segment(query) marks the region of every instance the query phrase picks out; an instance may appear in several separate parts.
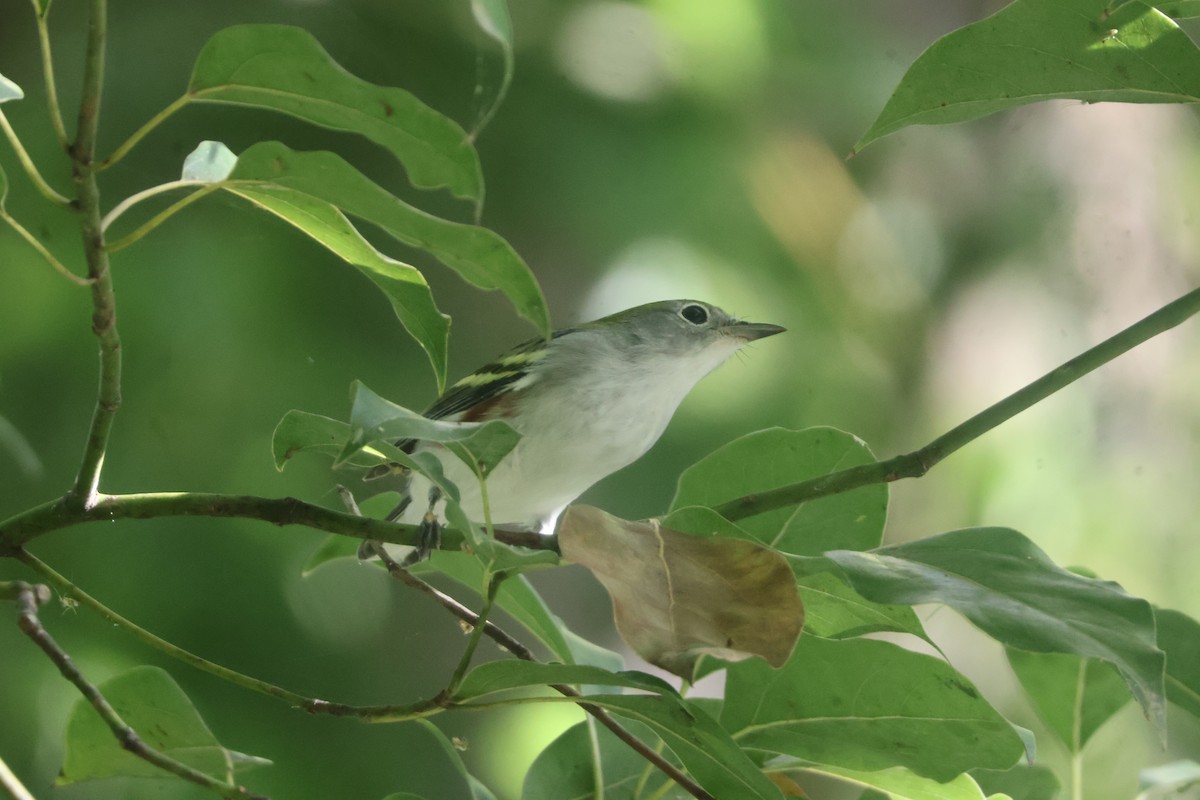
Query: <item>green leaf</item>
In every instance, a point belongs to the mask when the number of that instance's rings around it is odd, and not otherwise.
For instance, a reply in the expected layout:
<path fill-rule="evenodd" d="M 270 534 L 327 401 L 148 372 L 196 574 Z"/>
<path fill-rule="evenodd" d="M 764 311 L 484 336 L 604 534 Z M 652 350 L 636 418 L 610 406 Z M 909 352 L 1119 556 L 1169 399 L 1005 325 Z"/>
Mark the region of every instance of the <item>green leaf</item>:
<path fill-rule="evenodd" d="M 834 642 L 804 635 L 788 663 L 778 671 L 756 661 L 744 661 L 728 668 L 725 701 L 721 721 L 742 747 L 798 758 L 809 764 L 867 772 L 899 766 L 936 780 L 947 781 L 974 767 L 1008 768 L 1021 757 L 1025 749 L 1007 721 L 986 702 L 968 680 L 943 661 L 884 642 L 861 639 Z"/>
<path fill-rule="evenodd" d="M 519 313 L 548 335 L 550 328 L 548 312 L 539 285 L 528 267 L 504 239 L 486 228 L 448 221 L 428 214 L 404 202 L 370 180 L 341 157 L 329 152 L 296 152 L 277 142 L 263 142 L 254 145 L 241 154 L 229 181 L 239 184 L 250 183 L 261 191 L 265 186 L 289 189 L 324 201 L 350 215 L 373 223 L 404 244 L 427 251 L 466 280 L 479 288 L 504 291 Z"/>
<path fill-rule="evenodd" d="M 679 478 L 677 491 L 671 505 L 672 511 L 686 506 L 714 506 L 739 497 L 776 488 L 875 460 L 867 446 L 855 436 L 832 428 L 819 427 L 796 431 L 775 428 L 752 433 L 730 442 L 689 467 Z M 739 520 L 739 527 L 786 554 L 815 556 L 831 549 L 867 549 L 880 544 L 886 513 L 888 487 L 878 484 Z"/>
<path fill-rule="evenodd" d="M 1182 792 L 1192 787 L 1200 786 L 1200 763 L 1190 760 L 1182 760 L 1142 770 L 1139 774 L 1139 787 L 1143 790 L 1134 800 L 1148 800 L 1152 797 L 1161 798 L 1182 797 Z"/>
<path fill-rule="evenodd" d="M 1058 796 L 1060 784 L 1053 771 L 1044 766 L 1021 764 L 1007 770 L 989 770 L 983 769 L 971 770 L 970 775 L 989 796 L 1002 793 L 1016 800 L 1055 800 Z"/>
<path fill-rule="evenodd" d="M 479 159 L 462 128 L 403 89 L 377 86 L 360 79 L 341 68 L 309 33 L 297 27 L 277 25 L 240 25 L 220 30 L 207 42 L 196 60 L 186 97 L 189 101 L 217 102 L 253 106 L 282 112 L 327 128 L 358 133 L 389 150 L 405 167 L 414 186 L 421 188 L 447 187 L 454 195 L 478 201 L 484 192 Z"/>
<path fill-rule="evenodd" d="M 504 99 L 511 84 L 514 68 L 513 30 L 506 0 L 471 0 L 471 10 L 477 24 L 482 31 L 500 45 L 503 59 L 503 68 L 502 77 L 491 101 L 482 109 L 470 135 L 471 140 L 477 137 L 494 115 Z"/>
<path fill-rule="evenodd" d="M 1165 609 L 1156 609 L 1157 633 L 1158 646 L 1166 653 L 1166 682 L 1167 698 L 1176 705 L 1200 719 L 1200 623 L 1181 612 Z"/>
<path fill-rule="evenodd" d="M 520 436 L 507 422 L 498 419 L 480 423 L 469 423 L 430 419 L 385 399 L 356 380 L 352 386 L 351 435 L 337 460 L 338 464 L 345 462 L 365 446 L 374 442 L 413 439 L 436 442 L 447 446 L 481 479 L 514 448 Z"/>
<path fill-rule="evenodd" d="M 1038 547 L 1016 531 L 999 528 L 980 528 L 956 531 L 900 545 L 883 547 L 869 553 L 838 551 L 825 554 L 844 570 L 858 592 L 874 602 L 907 604 L 941 602 L 956 609 L 991 637 L 1006 645 L 1029 651 L 1067 653 L 1105 660 L 1115 665 L 1157 729 L 1165 732 L 1163 688 L 1164 655 L 1156 646 L 1153 611 L 1146 601 L 1128 595 L 1115 583 L 1085 578 L 1058 567 Z"/>
<path fill-rule="evenodd" d="M 864 771 L 848 769 L 842 767 L 813 765 L 800 767 L 801 771 L 832 777 L 877 792 L 873 796 L 895 800 L 985 800 L 985 796 L 978 785 L 967 775 L 960 775 L 947 782 L 939 782 L 919 775 L 903 767 L 896 767 L 875 771 Z"/>
<path fill-rule="evenodd" d="M 355 267 L 378 287 L 388 299 L 399 320 L 425 351 L 431 362 L 440 392 L 445 386 L 449 327 L 449 319 L 436 308 L 431 291 L 422 274 L 414 267 L 383 255 L 367 242 L 342 213 L 331 204 L 300 192 L 267 184 L 237 185 L 227 181 L 238 159 L 222 142 L 204 141 L 185 159 L 181 176 L 183 180 L 210 184 L 219 183 L 223 188 L 284 220 Z"/>
<path fill-rule="evenodd" d="M 459 703 L 503 691 L 519 688 L 557 684 L 621 687 L 659 694 L 677 695 L 676 690 L 660 678 L 643 672 L 633 671 L 612 672 L 596 667 L 582 665 L 536 662 L 517 660 L 503 660 L 482 664 L 467 674 L 452 700 Z"/>
<path fill-rule="evenodd" d="M 843 580 L 828 571 L 798 578 L 798 584 L 805 611 L 805 629 L 810 634 L 825 638 L 850 638 L 870 633 L 887 632 L 907 633 L 927 641 L 928 637 L 915 613 L 909 605 L 885 605 L 872 602 L 861 596 Z"/>
<path fill-rule="evenodd" d="M 1111 12 L 1109 0 L 1016 0 L 989 18 L 949 33 L 933 44 L 909 69 L 876 120 L 855 146 L 856 152 L 881 137 L 910 125 L 960 123 L 1031 102 L 1069 97 L 1090 102 L 1194 102 L 1200 99 L 1200 51 L 1169 17 L 1138 0 L 1128 2 Z"/>
<path fill-rule="evenodd" d="M 521 795 L 522 800 L 593 800 L 596 796 L 596 757 L 597 753 L 606 798 L 613 800 L 630 800 L 647 764 L 643 758 L 606 728 L 589 720 L 576 724 L 563 733 L 538 755 L 526 774 Z M 641 740 L 653 745 L 659 740 L 647 727 L 636 722 L 626 721 L 622 725 Z M 670 799 L 676 794 L 667 794 Z"/>
<path fill-rule="evenodd" d="M 199 771 L 223 781 L 233 781 L 235 767 L 268 763 L 264 760 L 234 753 L 220 745 L 184 692 L 166 672 L 156 667 L 140 666 L 127 671 L 99 685 L 99 689 L 124 722 L 134 729 L 145 744 Z M 66 756 L 58 780 L 60 784 L 107 777 L 166 777 L 161 769 L 123 749 L 94 708 L 83 698 L 76 703 L 67 727 Z"/>
<path fill-rule="evenodd" d="M 0 104 L 10 101 L 23 99 L 24 95 L 23 90 L 15 82 L 0 74 Z"/>
<path fill-rule="evenodd" d="M 780 800 L 780 791 L 715 720 L 695 702 L 683 701 L 664 695 L 589 695 L 586 702 L 603 707 L 621 716 L 644 724 L 655 732 L 675 754 L 690 774 L 715 797 L 743 800 L 765 799 Z"/>
<path fill-rule="evenodd" d="M 425 719 L 416 719 L 415 723 L 426 731 L 437 744 L 441 752 L 462 781 L 455 786 L 442 785 L 438 787 L 438 797 L 469 798 L 473 800 L 494 800 L 494 795 L 468 771 L 458 750 L 447 736 L 433 723 Z"/>
<path fill-rule="evenodd" d="M 276 469 L 282 471 L 289 460 L 302 452 L 313 451 L 335 457 L 341 452 L 350 434 L 350 424 L 313 413 L 295 410 L 287 412 L 277 425 L 272 435 L 272 451 Z M 379 463 L 379 459 L 370 459 L 370 463 Z"/>
<path fill-rule="evenodd" d="M 1191 18 L 1200 17 L 1200 0 L 1163 0 L 1160 2 L 1151 3 L 1160 11 L 1167 16 L 1177 19 Z"/>
<path fill-rule="evenodd" d="M 1071 753 L 1079 753 L 1095 731 L 1130 700 L 1129 691 L 1114 667 L 1107 662 L 1061 653 L 1033 653 L 1009 647 L 1007 653 L 1009 662 L 1034 706 L 1050 729 Z"/>

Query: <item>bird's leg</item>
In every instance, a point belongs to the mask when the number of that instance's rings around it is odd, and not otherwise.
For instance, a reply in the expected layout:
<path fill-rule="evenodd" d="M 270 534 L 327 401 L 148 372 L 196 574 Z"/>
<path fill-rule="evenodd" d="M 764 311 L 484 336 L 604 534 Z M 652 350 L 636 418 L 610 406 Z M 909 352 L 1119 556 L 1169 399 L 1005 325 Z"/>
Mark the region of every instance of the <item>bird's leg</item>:
<path fill-rule="evenodd" d="M 442 526 L 435 512 L 435 507 L 442 497 L 441 489 L 433 485 L 429 492 L 429 504 L 426 512 L 422 520 L 419 524 L 419 540 L 415 550 L 405 557 L 402 566 L 410 566 L 426 559 L 432 551 L 440 547 Z"/>

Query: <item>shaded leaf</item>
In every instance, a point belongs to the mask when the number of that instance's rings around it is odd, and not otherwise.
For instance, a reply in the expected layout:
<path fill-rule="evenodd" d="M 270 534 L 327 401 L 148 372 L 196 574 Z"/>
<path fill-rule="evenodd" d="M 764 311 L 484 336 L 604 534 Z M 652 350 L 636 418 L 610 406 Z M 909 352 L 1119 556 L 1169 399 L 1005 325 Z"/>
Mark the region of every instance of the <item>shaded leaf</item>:
<path fill-rule="evenodd" d="M 992 770 L 980 769 L 972 770 L 970 774 L 984 791 L 990 795 L 1003 793 L 1015 800 L 1056 800 L 1061 785 L 1053 771 L 1044 766 L 1021 764 L 1007 770 Z"/>
<path fill-rule="evenodd" d="M 467 674 L 452 699 L 457 702 L 467 701 L 510 689 L 559 684 L 578 685 L 587 684 L 599 686 L 630 688 L 657 694 L 677 695 L 675 689 L 660 678 L 643 672 L 633 671 L 612 672 L 596 667 L 584 665 L 533 662 L 520 660 L 503 660 L 482 664 Z"/>
<path fill-rule="evenodd" d="M 458 750 L 444 733 L 430 721 L 425 719 L 416 719 L 415 723 L 426 731 L 429 736 L 436 742 L 445 759 L 457 774 L 456 786 L 439 785 L 437 797 L 472 798 L 472 800 L 495 800 L 492 793 L 468 771 Z"/>
<path fill-rule="evenodd" d="M 806 636 L 800 640 L 790 661 L 777 672 L 754 660 L 729 666 L 721 722 L 742 747 L 794 757 L 809 764 L 867 772 L 899 766 L 935 780 L 948 781 L 974 767 L 1008 768 L 1024 754 L 1024 746 L 1007 721 L 986 702 L 966 678 L 940 660 L 884 642 L 864 639 L 833 641 Z"/>
<path fill-rule="evenodd" d="M 680 476 L 671 510 L 689 506 L 715 506 L 727 501 L 776 488 L 875 460 L 867 446 L 855 436 L 832 428 L 818 427 L 797 431 L 774 428 L 752 433 L 730 442 L 689 467 Z M 739 520 L 739 527 L 786 554 L 817 556 L 830 549 L 868 549 L 881 543 L 887 504 L 887 486 L 876 484 Z"/>
<path fill-rule="evenodd" d="M 985 796 L 978 785 L 967 775 L 963 774 L 945 782 L 936 781 L 919 775 L 903 767 L 895 767 L 874 771 L 862 771 L 833 766 L 810 765 L 799 767 L 802 771 L 834 778 L 874 791 L 868 796 L 894 800 L 985 800 Z"/>
<path fill-rule="evenodd" d="M 1191 18 L 1200 17 L 1200 0 L 1163 0 L 1160 2 L 1151 3 L 1160 11 L 1170 17 L 1177 19 Z"/>
<path fill-rule="evenodd" d="M 233 753 L 220 745 L 184 692 L 166 672 L 156 667 L 140 666 L 127 671 L 99 685 L 99 689 L 124 722 L 134 729 L 145 744 L 199 771 L 223 781 L 232 781 L 235 767 L 268 763 L 264 760 Z M 94 708 L 85 699 L 79 699 L 67 724 L 66 755 L 58 780 L 60 784 L 107 777 L 166 777 L 161 769 L 123 749 Z"/>
<path fill-rule="evenodd" d="M 511 84 L 514 68 L 513 31 L 506 0 L 471 0 L 471 10 L 477 24 L 482 31 L 500 45 L 503 59 L 503 69 L 501 79 L 490 102 L 482 109 L 470 135 L 472 141 L 479 134 L 492 118 L 503 101 Z"/>
<path fill-rule="evenodd" d="M 647 661 L 691 680 L 698 656 L 708 654 L 735 661 L 757 654 L 777 666 L 785 662 L 803 626 L 803 609 L 790 568 L 779 554 L 756 543 L 728 535 L 734 526 L 706 508 L 674 513 L 664 525 L 655 520 L 637 522 L 622 520 L 590 506 L 572 505 L 565 512 L 557 531 L 562 557 L 586 567 L 602 582 L 612 599 L 617 628 L 626 642 Z M 710 535 L 689 535 L 666 528 L 665 524 L 685 522 L 691 532 Z"/>
<path fill-rule="evenodd" d="M 358 380 L 352 386 L 351 435 L 337 461 L 342 464 L 365 446 L 374 442 L 412 439 L 435 442 L 445 445 L 470 467 L 480 480 L 510 452 L 521 437 L 506 421 L 498 419 L 480 423 L 457 422 L 431 419 L 389 401 L 375 393 Z"/>
<path fill-rule="evenodd" d="M 229 27 L 217 32 L 199 53 L 186 94 L 188 100 L 247 105 L 279 111 L 330 129 L 359 133 L 389 150 L 404 166 L 413 185 L 422 188 L 447 187 L 455 196 L 477 200 L 482 197 L 483 183 L 478 157 L 462 128 L 403 89 L 377 86 L 360 79 L 341 68 L 307 31 L 292 26 L 252 24 Z"/>
<path fill-rule="evenodd" d="M 23 90 L 15 82 L 0 74 L 0 103 L 23 99 L 24 95 Z"/>
<path fill-rule="evenodd" d="M 1110 663 L 1063 653 L 1033 653 L 1009 647 L 1006 652 L 1009 662 L 1042 719 L 1071 753 L 1079 753 L 1095 731 L 1130 700 L 1130 693 L 1120 675 Z"/>
<path fill-rule="evenodd" d="M 1069 97 L 1090 102 L 1194 102 L 1200 99 L 1200 50 L 1166 15 L 1137 0 L 1121 4 L 1114 12 L 1108 0 L 1016 0 L 992 16 L 947 34 L 925 51 L 909 69 L 880 114 L 855 147 L 856 152 L 877 139 L 912 124 L 954 124 L 1032 102 Z"/>
<path fill-rule="evenodd" d="M 829 572 L 820 572 L 798 578 L 797 582 L 805 611 L 805 627 L 808 633 L 825 638 L 847 638 L 880 632 L 907 633 L 929 641 L 922 625 L 910 606 L 877 604 L 864 598 L 841 579 Z"/>
<path fill-rule="evenodd" d="M 623 717 L 643 723 L 664 741 L 691 775 L 715 797 L 748 800 L 759 798 L 777 800 L 781 797 L 779 790 L 730 737 L 728 733 L 696 702 L 685 701 L 666 695 L 591 695 L 586 702 L 603 707 Z"/>
<path fill-rule="evenodd" d="M 324 201 L 350 215 L 373 223 L 404 244 L 427 251 L 466 280 L 479 288 L 504 291 L 519 313 L 548 335 L 550 327 L 548 312 L 539 285 L 528 267 L 504 239 L 486 228 L 448 221 L 428 214 L 404 202 L 370 180 L 341 157 L 329 152 L 296 152 L 277 142 L 263 142 L 254 145 L 241 154 L 229 181 L 239 184 L 249 183 L 289 189 Z"/>
<path fill-rule="evenodd" d="M 335 457 L 340 453 L 350 434 L 350 425 L 339 420 L 298 410 L 292 410 L 287 412 L 277 425 L 272 436 L 272 453 L 277 470 L 282 471 L 289 460 L 302 452 L 312 451 Z M 374 458 L 369 461 L 378 464 L 382 459 Z"/>
<path fill-rule="evenodd" d="M 1156 609 L 1157 633 L 1158 646 L 1166 653 L 1166 682 L 1167 698 L 1176 705 L 1200 719 L 1200 622 L 1180 612 L 1166 609 Z"/>
<path fill-rule="evenodd" d="M 1105 660 L 1115 665 L 1159 732 L 1165 731 L 1163 675 L 1164 656 L 1156 646 L 1154 616 L 1148 603 L 1125 593 L 1117 584 L 1078 576 L 1055 565 L 1038 547 L 1016 531 L 999 528 L 978 528 L 952 532 L 904 544 L 879 548 L 871 553 L 837 551 L 825 554 L 843 569 L 859 593 L 875 602 L 908 604 L 938 602 L 955 608 L 991 637 L 1004 644 L 1029 651 L 1068 653 Z"/>

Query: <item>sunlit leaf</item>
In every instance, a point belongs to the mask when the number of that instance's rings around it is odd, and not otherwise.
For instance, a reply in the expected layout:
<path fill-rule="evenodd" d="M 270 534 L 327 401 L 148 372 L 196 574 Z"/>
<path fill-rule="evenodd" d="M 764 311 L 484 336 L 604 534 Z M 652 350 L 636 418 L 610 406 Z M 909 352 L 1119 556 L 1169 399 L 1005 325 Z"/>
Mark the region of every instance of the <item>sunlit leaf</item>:
<path fill-rule="evenodd" d="M 448 221 L 428 214 L 404 202 L 373 182 L 338 155 L 327 152 L 296 152 L 277 142 L 263 142 L 254 145 L 241 154 L 229 181 L 245 187 L 246 182 L 262 192 L 265 187 L 288 189 L 323 201 L 354 217 L 373 223 L 404 244 L 427 251 L 466 280 L 479 288 L 502 291 L 514 305 L 519 313 L 545 333 L 549 333 L 549 317 L 541 290 L 529 268 L 503 238 L 485 228 Z"/>
<path fill-rule="evenodd" d="M 998 528 L 981 528 L 956 531 L 900 545 L 883 547 L 869 553 L 835 551 L 826 555 L 841 566 L 859 593 L 875 602 L 911 604 L 937 602 L 952 606 L 998 642 L 1028 651 L 1068 653 L 1107 661 L 1115 665 L 1159 732 L 1165 731 L 1163 674 L 1165 657 L 1155 644 L 1154 615 L 1148 602 L 1128 595 L 1114 583 L 1082 577 L 1056 566 L 1038 547 L 1016 531 Z"/>
<path fill-rule="evenodd" d="M 460 126 L 400 88 L 378 86 L 359 79 L 339 66 L 309 33 L 299 28 L 280 25 L 238 25 L 218 31 L 206 44 L 197 58 L 186 95 L 189 100 L 247 105 L 283 112 L 327 128 L 358 133 L 388 149 L 405 167 L 414 186 L 421 188 L 448 187 L 456 196 L 478 200 L 482 195 L 482 177 L 477 154 Z"/>
<path fill-rule="evenodd" d="M 949 33 L 926 50 L 908 70 L 877 119 L 854 147 L 857 151 L 877 139 L 909 125 L 953 123 L 973 119 L 1028 103 L 1058 98 L 1071 98 L 1092 102 L 1137 102 L 1150 103 L 1195 102 L 1200 99 L 1200 51 L 1169 17 L 1139 0 L 1117 4 L 1102 0 L 1016 0 L 989 18 Z"/>
<path fill-rule="evenodd" d="M 605 791 L 604 798 L 614 800 L 632 800 L 635 789 L 647 766 L 645 759 L 601 725 L 586 721 L 574 725 L 558 737 L 539 754 L 526 774 L 521 795 L 522 800 L 593 800 L 596 796 L 597 775 L 595 755 L 599 755 L 600 775 Z M 659 740 L 647 727 L 633 721 L 623 721 L 623 726 L 641 740 L 652 744 Z M 677 790 L 664 795 L 665 799 L 692 797 Z"/>
<path fill-rule="evenodd" d="M 982 766 L 1008 768 L 1024 754 L 1024 746 L 1007 721 L 985 701 L 967 679 L 941 660 L 903 649 L 888 642 L 861 639 L 834 641 L 802 636 L 790 661 L 777 671 L 754 659 L 729 666 L 721 721 L 742 747 L 798 758 L 812 764 L 870 772 L 900 765 L 934 780 L 947 781 L 969 769 Z"/>
<path fill-rule="evenodd" d="M 1120 675 L 1110 663 L 1063 653 L 1033 653 L 1008 647 L 1007 654 L 1009 662 L 1034 706 L 1050 729 L 1070 752 L 1078 753 L 1097 729 L 1130 700 L 1130 692 Z"/>
<path fill-rule="evenodd" d="M 262 759 L 234 753 L 221 746 L 184 692 L 166 672 L 156 667 L 140 666 L 127 671 L 99 685 L 99 690 L 125 723 L 134 729 L 145 744 L 201 772 L 223 781 L 232 781 L 235 768 L 269 763 Z M 60 784 L 105 777 L 165 777 L 167 773 L 124 749 L 90 703 L 81 698 L 76 704 L 67 726 L 66 755 L 58 780 Z"/>
<path fill-rule="evenodd" d="M 727 536 L 732 525 L 707 508 L 681 509 L 664 521 L 624 521 L 587 505 L 570 506 L 557 529 L 562 557 L 589 568 L 611 595 L 617 627 L 624 640 L 647 661 L 691 680 L 698 657 L 706 654 L 734 661 L 757 654 L 776 666 L 785 662 L 803 626 L 803 609 L 789 565 L 781 555 L 752 541 Z M 667 525 L 684 525 L 695 536 L 675 531 Z"/>
<path fill-rule="evenodd" d="M 1200 622 L 1180 612 L 1167 609 L 1156 609 L 1157 633 L 1158 646 L 1166 653 L 1166 680 L 1167 698 L 1178 707 L 1185 710 L 1196 718 L 1200 718 Z"/>
<path fill-rule="evenodd" d="M 989 796 L 1002 793 L 1016 800 L 1055 800 L 1059 795 L 1060 784 L 1053 771 L 1042 765 L 1020 764 L 1008 770 L 993 770 L 979 769 L 970 771 L 970 775 Z"/>
<path fill-rule="evenodd" d="M 801 771 L 830 777 L 876 792 L 865 796 L 894 800 L 985 800 L 985 796 L 978 785 L 967 775 L 960 775 L 944 783 L 921 776 L 904 767 L 896 767 L 874 771 L 851 770 L 843 767 L 820 765 L 801 766 Z"/>
<path fill-rule="evenodd" d="M 715 506 L 736 498 L 761 492 L 876 460 L 859 438 L 836 429 L 819 427 L 796 431 L 775 428 L 748 434 L 725 445 L 691 466 L 681 474 L 671 509 L 689 506 Z M 877 546 L 881 541 L 887 506 L 887 486 L 877 484 L 739 520 L 739 527 L 786 554 L 817 556 L 829 549 L 866 549 Z"/>

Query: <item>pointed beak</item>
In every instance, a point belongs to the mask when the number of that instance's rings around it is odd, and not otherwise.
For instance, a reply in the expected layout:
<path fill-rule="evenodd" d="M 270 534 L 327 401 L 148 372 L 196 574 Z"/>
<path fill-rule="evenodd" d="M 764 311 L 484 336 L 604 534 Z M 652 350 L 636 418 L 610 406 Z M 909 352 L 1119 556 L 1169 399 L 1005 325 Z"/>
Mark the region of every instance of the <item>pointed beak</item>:
<path fill-rule="evenodd" d="M 726 334 L 748 342 L 775 335 L 783 332 L 787 329 L 777 325 L 766 323 L 742 322 L 735 322 L 721 328 L 722 332 Z"/>

